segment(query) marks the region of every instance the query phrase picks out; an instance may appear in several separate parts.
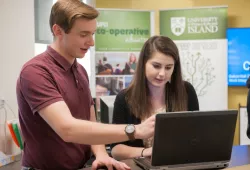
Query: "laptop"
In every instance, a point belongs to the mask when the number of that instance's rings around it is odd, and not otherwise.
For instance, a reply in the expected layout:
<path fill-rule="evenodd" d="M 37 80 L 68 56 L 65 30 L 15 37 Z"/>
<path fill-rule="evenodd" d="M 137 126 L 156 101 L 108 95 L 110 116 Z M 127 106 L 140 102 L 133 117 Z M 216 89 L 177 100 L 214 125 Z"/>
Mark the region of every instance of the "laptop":
<path fill-rule="evenodd" d="M 139 157 L 133 159 L 136 164 L 146 170 L 154 170 L 158 169 L 163 170 L 176 169 L 174 170 L 203 169 L 222 169 L 227 167 L 231 158 L 232 149 L 235 130 L 238 111 L 236 110 L 225 110 L 221 111 L 192 111 L 182 112 L 160 113 L 156 115 L 155 131 L 152 149 L 152 157 Z"/>

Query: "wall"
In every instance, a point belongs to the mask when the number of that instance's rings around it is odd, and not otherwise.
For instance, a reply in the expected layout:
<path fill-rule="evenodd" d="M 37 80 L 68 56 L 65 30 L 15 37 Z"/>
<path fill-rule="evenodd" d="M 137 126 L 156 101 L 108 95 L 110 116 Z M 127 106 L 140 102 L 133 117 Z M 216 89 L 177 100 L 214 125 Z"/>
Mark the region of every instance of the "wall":
<path fill-rule="evenodd" d="M 0 32 L 0 97 L 4 98 L 16 116 L 18 115 L 17 110 L 16 93 L 15 95 L 16 82 L 19 72 L 23 64 L 28 60 L 34 55 L 34 0 L 28 0 L 22 1 L 18 0 L 0 0 L 0 19 L 1 23 Z M 5 139 L 4 130 L 4 114 L 3 110 L 0 110 L 0 150 L 4 151 L 4 137 Z M 21 151 L 11 142 L 9 134 L 8 136 L 7 153 L 12 153 Z M 13 119 L 14 117 L 10 110 L 11 109 L 7 109 L 7 119 Z"/>
<path fill-rule="evenodd" d="M 186 8 L 204 6 L 221 6 L 228 5 L 228 18 L 229 16 L 228 25 L 230 27 L 250 27 L 250 22 L 249 18 L 250 14 L 250 1 L 248 0 L 190 0 L 150 0 L 104 0 L 106 1 L 100 0 L 96 0 L 96 8 L 114 8 L 137 9 L 141 9 L 154 10 L 156 11 L 155 22 L 156 26 L 155 29 L 157 34 L 159 34 L 159 9 L 178 8 Z M 242 105 L 246 105 L 247 88 L 243 87 L 228 87 L 228 105 L 229 109 L 238 109 L 239 102 Z M 237 126 L 235 136 L 234 143 L 235 145 L 239 144 L 239 122 L 237 122 Z"/>

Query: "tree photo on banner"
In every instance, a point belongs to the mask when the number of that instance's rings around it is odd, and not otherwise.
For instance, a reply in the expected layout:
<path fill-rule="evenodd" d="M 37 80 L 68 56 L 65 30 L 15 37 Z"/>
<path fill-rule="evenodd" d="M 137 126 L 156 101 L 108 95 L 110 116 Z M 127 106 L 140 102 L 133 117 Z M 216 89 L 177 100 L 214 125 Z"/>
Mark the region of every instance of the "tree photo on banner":
<path fill-rule="evenodd" d="M 129 85 L 131 81 L 136 68 L 137 63 L 140 51 L 145 41 L 153 34 L 154 26 L 152 25 L 154 16 L 152 11 L 133 10 L 103 9 L 98 9 L 100 13 L 99 17 L 97 19 L 97 30 L 95 36 L 95 71 L 96 83 L 95 87 L 96 93 L 96 107 L 98 112 L 100 110 L 99 101 L 101 96 L 117 95 L 121 90 L 125 88 Z"/>
<path fill-rule="evenodd" d="M 227 109 L 227 60 L 227 42 L 226 38 L 227 20 L 227 7 L 205 7 L 185 9 L 180 9 L 160 10 L 160 34 L 167 36 L 174 40 L 179 50 L 183 73 L 183 76 L 185 80 L 190 82 L 194 87 L 198 95 L 200 106 L 200 110 L 212 110 Z"/>

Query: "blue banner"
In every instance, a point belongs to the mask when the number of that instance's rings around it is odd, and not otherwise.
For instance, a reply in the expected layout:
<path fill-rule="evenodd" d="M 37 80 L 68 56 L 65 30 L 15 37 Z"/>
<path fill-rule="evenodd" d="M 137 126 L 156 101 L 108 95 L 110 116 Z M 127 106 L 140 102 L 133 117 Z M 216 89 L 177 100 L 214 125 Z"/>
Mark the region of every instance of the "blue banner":
<path fill-rule="evenodd" d="M 246 86 L 246 82 L 248 78 L 250 75 L 250 28 L 230 28 L 227 30 L 228 46 L 228 86 Z"/>

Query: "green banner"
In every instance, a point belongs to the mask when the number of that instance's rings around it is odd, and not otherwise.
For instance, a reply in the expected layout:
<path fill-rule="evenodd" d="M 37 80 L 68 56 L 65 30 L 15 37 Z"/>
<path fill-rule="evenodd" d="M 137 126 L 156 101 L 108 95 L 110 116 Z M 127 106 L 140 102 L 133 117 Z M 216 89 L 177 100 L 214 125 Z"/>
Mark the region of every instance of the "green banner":
<path fill-rule="evenodd" d="M 183 40 L 216 39 L 226 39 L 227 17 L 227 7 L 218 7 L 214 8 L 198 8 L 188 9 L 166 10 L 160 10 L 160 34 L 167 36 L 174 40 Z"/>
<path fill-rule="evenodd" d="M 146 40 L 150 37 L 151 33 L 150 13 L 149 11 L 133 11 L 111 10 L 99 10 L 100 14 L 97 20 L 97 30 L 95 36 L 95 47 L 96 51 L 140 51 L 142 46 Z"/>

